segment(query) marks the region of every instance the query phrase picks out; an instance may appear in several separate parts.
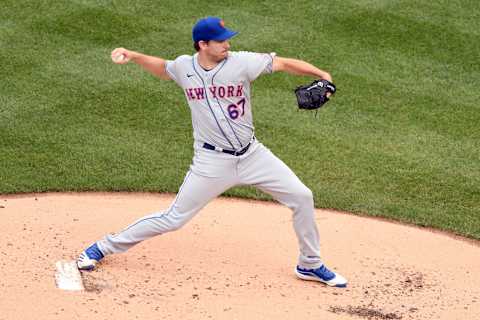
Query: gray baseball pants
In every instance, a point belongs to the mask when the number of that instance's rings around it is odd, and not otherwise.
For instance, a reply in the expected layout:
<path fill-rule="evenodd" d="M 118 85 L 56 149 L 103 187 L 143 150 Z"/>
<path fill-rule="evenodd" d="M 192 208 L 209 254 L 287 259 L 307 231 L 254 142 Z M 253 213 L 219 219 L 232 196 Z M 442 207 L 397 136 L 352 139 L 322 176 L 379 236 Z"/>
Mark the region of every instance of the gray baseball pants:
<path fill-rule="evenodd" d="M 231 187 L 238 185 L 251 185 L 269 194 L 276 200 L 293 210 L 293 225 L 298 240 L 300 252 L 298 264 L 304 268 L 319 268 L 322 264 L 319 247 L 319 236 L 316 224 L 313 197 L 311 190 L 304 185 L 289 167 L 255 139 L 248 151 L 243 156 L 236 156 L 196 147 L 193 162 L 175 199 L 168 210 L 143 217 L 129 226 L 118 234 L 106 236 L 96 243 L 104 255 L 124 252 L 140 242 L 155 236 L 179 229 L 197 214 L 205 205 Z"/>

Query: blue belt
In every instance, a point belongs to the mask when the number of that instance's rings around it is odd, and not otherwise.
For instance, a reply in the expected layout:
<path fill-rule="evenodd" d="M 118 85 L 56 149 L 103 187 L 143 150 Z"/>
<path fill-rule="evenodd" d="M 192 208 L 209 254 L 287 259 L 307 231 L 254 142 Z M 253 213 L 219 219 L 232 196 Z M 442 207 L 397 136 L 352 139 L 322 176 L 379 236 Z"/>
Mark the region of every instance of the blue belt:
<path fill-rule="evenodd" d="M 251 142 L 246 146 L 238 151 L 233 150 L 229 150 L 216 147 L 208 143 L 204 143 L 202 147 L 209 150 L 213 150 L 229 154 L 236 156 L 240 156 L 246 153 L 251 145 L 253 143 Z M 252 142 L 253 140 L 255 138 L 252 138 Z"/>

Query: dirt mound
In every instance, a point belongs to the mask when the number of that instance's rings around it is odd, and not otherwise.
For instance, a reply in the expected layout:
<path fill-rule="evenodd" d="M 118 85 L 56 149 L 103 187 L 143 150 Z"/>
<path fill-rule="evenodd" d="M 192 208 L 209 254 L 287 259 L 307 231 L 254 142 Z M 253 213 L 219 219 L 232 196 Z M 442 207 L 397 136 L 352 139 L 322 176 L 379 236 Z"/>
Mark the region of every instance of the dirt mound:
<path fill-rule="evenodd" d="M 173 199 L 172 195 L 125 193 L 112 194 L 98 193 L 50 194 L 15 196 L 0 196 L 0 210 L 3 239 L 0 243 L 0 319 L 79 319 L 87 316 L 97 319 L 346 319 L 480 319 L 480 247 L 474 241 L 465 241 L 440 233 L 378 220 L 322 210 L 317 211 L 317 221 L 321 234 L 322 254 L 328 266 L 344 275 L 350 282 L 346 289 L 330 288 L 318 283 L 297 280 L 293 272 L 297 256 L 297 244 L 291 221 L 291 213 L 286 207 L 271 203 L 220 198 L 210 204 L 182 229 L 144 242 L 126 253 L 107 257 L 96 271 L 82 274 L 86 290 L 82 292 L 68 292 L 57 289 L 54 281 L 55 261 L 74 258 L 83 248 L 107 233 L 118 231 L 144 215 L 167 208 Z"/>

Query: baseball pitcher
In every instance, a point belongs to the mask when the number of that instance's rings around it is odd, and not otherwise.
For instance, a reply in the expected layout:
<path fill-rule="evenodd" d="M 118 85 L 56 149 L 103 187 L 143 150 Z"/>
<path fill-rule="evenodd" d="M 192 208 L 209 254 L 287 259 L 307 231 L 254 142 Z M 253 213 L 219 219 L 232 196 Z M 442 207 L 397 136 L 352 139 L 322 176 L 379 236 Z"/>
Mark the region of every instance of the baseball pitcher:
<path fill-rule="evenodd" d="M 112 50 L 112 60 L 120 65 L 132 62 L 161 79 L 172 80 L 182 89 L 191 112 L 194 140 L 194 154 L 191 166 L 172 204 L 166 210 L 143 217 L 117 234 L 108 235 L 93 244 L 81 253 L 77 261 L 78 269 L 91 271 L 101 259 L 110 254 L 124 252 L 140 242 L 155 236 L 179 229 L 189 221 L 207 204 L 229 188 L 239 185 L 251 185 L 267 193 L 293 211 L 293 224 L 299 246 L 299 255 L 295 273 L 300 279 L 318 281 L 334 287 L 346 287 L 347 279 L 328 269 L 320 257 L 319 236 L 316 224 L 312 191 L 302 183 L 292 170 L 255 137 L 252 115 L 251 83 L 261 75 L 282 71 L 291 74 L 315 77 L 332 85 L 330 74 L 304 61 L 279 57 L 273 53 L 231 52 L 229 39 L 238 33 L 225 27 L 223 20 L 216 17 L 208 17 L 198 21 L 193 28 L 193 42 L 197 52 L 193 55 L 182 55 L 171 61 L 122 48 Z"/>

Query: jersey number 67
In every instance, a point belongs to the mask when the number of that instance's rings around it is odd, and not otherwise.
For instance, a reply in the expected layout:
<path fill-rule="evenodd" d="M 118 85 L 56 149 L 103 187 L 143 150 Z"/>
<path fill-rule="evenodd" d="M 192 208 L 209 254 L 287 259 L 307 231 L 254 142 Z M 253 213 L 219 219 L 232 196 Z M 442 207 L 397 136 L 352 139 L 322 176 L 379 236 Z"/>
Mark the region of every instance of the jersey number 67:
<path fill-rule="evenodd" d="M 243 116 L 245 112 L 244 107 L 245 109 L 245 102 L 246 104 L 245 98 L 243 98 L 240 100 L 235 104 L 230 104 L 227 108 L 227 110 L 231 119 L 235 120 L 236 119 L 240 116 Z"/>

